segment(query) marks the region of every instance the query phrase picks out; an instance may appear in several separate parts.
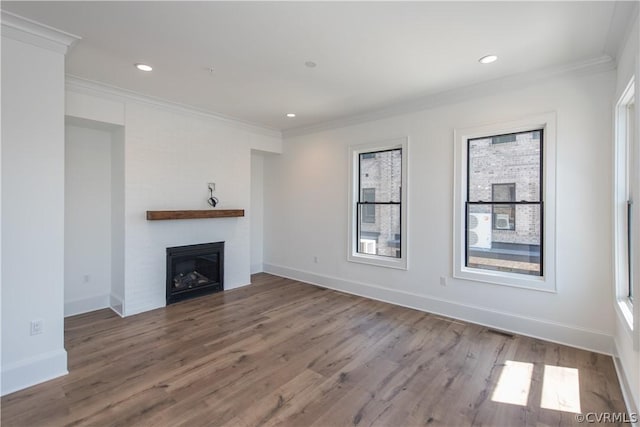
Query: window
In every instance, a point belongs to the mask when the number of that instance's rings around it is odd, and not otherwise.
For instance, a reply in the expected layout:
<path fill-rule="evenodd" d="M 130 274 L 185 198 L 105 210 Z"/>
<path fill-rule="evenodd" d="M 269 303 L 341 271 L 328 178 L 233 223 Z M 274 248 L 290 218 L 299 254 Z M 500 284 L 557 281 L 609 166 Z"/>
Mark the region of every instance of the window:
<path fill-rule="evenodd" d="M 401 196 L 402 148 L 396 148 L 382 151 L 359 153 L 359 192 L 360 196 L 357 202 L 358 207 L 357 211 L 358 245 L 357 252 L 365 254 L 401 258 L 401 251 L 388 244 L 391 239 L 391 235 L 395 236 L 400 231 L 401 219 Z M 377 240 L 369 239 L 372 233 L 377 234 Z"/>
<path fill-rule="evenodd" d="M 516 140 L 516 134 L 508 134 L 506 135 L 500 135 L 492 137 L 491 140 L 492 144 L 497 144 L 515 142 Z"/>
<path fill-rule="evenodd" d="M 632 275 L 633 271 L 632 261 L 634 256 L 632 238 L 635 227 L 635 220 L 633 217 L 633 197 L 634 187 L 633 172 L 635 168 L 632 162 L 637 151 L 637 141 L 635 131 L 635 102 L 631 101 L 626 107 L 627 119 L 627 133 L 628 157 L 627 180 L 628 184 L 627 211 L 627 234 L 627 254 L 628 276 L 626 292 L 630 302 L 633 302 L 633 279 Z"/>
<path fill-rule="evenodd" d="M 633 213 L 637 212 L 634 199 L 639 189 L 635 180 L 636 172 L 638 165 L 637 161 L 638 151 L 636 133 L 636 120 L 634 83 L 632 79 L 616 105 L 615 171 L 614 192 L 614 249 L 616 293 L 620 308 L 630 327 L 633 328 L 633 314 L 632 306 L 634 298 L 634 268 L 633 261 L 635 257 L 633 236 L 637 233 L 637 218 Z"/>
<path fill-rule="evenodd" d="M 493 230 L 504 230 L 515 231 L 515 215 L 516 209 L 514 204 L 507 205 L 493 205 Z M 507 184 L 492 184 L 492 202 L 515 202 L 515 183 L 511 183 Z"/>
<path fill-rule="evenodd" d="M 454 276 L 458 278 L 549 291 L 555 291 L 555 249 L 554 245 L 555 221 L 555 194 L 553 182 L 555 178 L 555 114 L 548 114 L 525 120 L 498 125 L 456 131 L 456 166 L 454 210 Z"/>
<path fill-rule="evenodd" d="M 367 223 L 375 223 L 375 212 L 376 204 L 364 204 L 363 209 L 362 222 Z M 375 194 L 375 188 L 364 188 L 362 191 L 362 199 L 364 203 L 376 203 Z"/>
<path fill-rule="evenodd" d="M 637 142 L 635 136 L 635 103 L 633 100 L 626 105 L 627 125 L 627 133 L 626 137 L 628 149 L 627 170 L 626 172 L 628 185 L 627 192 L 627 211 L 626 232 L 628 277 L 626 291 L 627 296 L 632 303 L 633 301 L 633 278 L 632 276 L 633 270 L 632 262 L 634 254 L 632 238 L 636 222 L 633 216 L 633 196 L 635 184 L 633 177 L 633 173 L 635 168 L 632 162 L 637 151 Z"/>
<path fill-rule="evenodd" d="M 380 144 L 368 144 L 351 147 L 352 160 L 351 165 L 352 187 L 350 209 L 351 219 L 348 260 L 352 261 L 389 267 L 406 269 L 407 262 L 406 249 L 406 165 L 407 142 L 405 138 Z"/>
<path fill-rule="evenodd" d="M 508 142 L 501 136 L 484 137 L 467 140 L 467 197 L 466 204 L 467 220 L 466 259 L 465 266 L 481 269 L 542 276 L 541 245 L 543 232 L 542 227 L 542 202 L 541 179 L 543 130 L 538 129 L 509 135 Z M 493 230 L 486 227 L 482 217 L 493 212 Z M 498 180 L 515 180 L 515 184 L 494 184 Z M 516 185 L 520 188 L 520 201 L 515 202 L 515 189 Z M 519 217 L 519 230 L 515 229 L 515 217 Z M 492 142 L 497 138 L 503 138 L 498 146 Z M 505 230 L 515 230 L 517 233 L 504 233 Z"/>

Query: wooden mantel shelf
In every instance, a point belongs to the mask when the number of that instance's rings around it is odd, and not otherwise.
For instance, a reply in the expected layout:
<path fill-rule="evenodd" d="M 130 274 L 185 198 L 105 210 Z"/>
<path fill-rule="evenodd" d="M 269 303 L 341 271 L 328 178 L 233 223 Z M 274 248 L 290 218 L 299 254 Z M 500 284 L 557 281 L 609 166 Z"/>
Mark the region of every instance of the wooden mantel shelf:
<path fill-rule="evenodd" d="M 218 218 L 237 217 L 244 217 L 244 209 L 213 209 L 209 210 L 182 210 L 160 211 L 147 211 L 146 216 L 146 220 L 166 220 L 189 219 Z"/>

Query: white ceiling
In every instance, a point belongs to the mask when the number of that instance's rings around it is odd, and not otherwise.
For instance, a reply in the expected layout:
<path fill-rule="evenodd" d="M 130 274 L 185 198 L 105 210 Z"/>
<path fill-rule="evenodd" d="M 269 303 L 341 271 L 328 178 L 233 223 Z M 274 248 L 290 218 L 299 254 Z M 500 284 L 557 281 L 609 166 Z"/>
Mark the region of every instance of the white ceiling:
<path fill-rule="evenodd" d="M 67 56 L 67 73 L 276 129 L 284 130 L 313 125 L 375 110 L 459 87 L 518 73 L 615 54 L 615 45 L 621 37 L 621 18 L 628 14 L 631 3 L 597 2 L 173 2 L 103 2 L 83 1 L 61 2 L 3 2 L 1 8 L 83 37 Z M 480 65 L 477 58 L 491 53 L 499 55 L 499 60 L 491 65 Z M 150 74 L 134 69 L 136 62 L 148 63 L 155 68 Z M 305 61 L 316 61 L 317 68 L 306 68 Z M 285 118 L 287 112 L 296 112 L 296 119 Z"/>

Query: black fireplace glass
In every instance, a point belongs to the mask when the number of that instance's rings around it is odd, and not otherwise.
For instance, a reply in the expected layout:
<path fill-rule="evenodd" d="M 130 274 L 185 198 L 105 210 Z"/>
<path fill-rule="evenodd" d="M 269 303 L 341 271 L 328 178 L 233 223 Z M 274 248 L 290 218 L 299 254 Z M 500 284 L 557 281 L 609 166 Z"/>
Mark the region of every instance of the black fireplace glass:
<path fill-rule="evenodd" d="M 224 242 L 209 243 L 167 248 L 167 281 L 166 285 L 167 297 L 167 304 L 213 292 L 223 291 Z"/>

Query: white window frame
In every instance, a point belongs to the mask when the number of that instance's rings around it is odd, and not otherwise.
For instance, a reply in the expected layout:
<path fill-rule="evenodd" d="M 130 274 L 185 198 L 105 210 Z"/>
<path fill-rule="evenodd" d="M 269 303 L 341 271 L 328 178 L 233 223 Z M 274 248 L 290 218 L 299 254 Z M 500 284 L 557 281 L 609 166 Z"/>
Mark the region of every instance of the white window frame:
<path fill-rule="evenodd" d="M 555 229 L 556 203 L 556 114 L 552 112 L 529 117 L 523 119 L 495 124 L 454 130 L 454 186 L 453 257 L 454 261 L 453 274 L 455 278 L 493 284 L 556 293 L 556 233 Z M 543 208 L 543 276 L 533 276 L 515 273 L 486 270 L 465 266 L 465 206 L 467 191 L 467 140 L 528 131 L 543 129 L 543 198 Z"/>
<path fill-rule="evenodd" d="M 408 202 L 408 137 L 403 137 L 374 142 L 349 146 L 349 177 L 350 181 L 348 201 L 349 211 L 347 261 L 352 262 L 405 270 L 408 270 Z M 402 148 L 402 155 L 401 166 L 402 170 L 401 179 L 402 184 L 401 193 L 401 231 L 400 258 L 395 258 L 384 256 L 359 253 L 358 248 L 359 243 L 357 233 L 357 210 L 358 192 L 359 154 L 368 152 L 389 150 Z"/>
<path fill-rule="evenodd" d="M 635 79 L 632 78 L 616 103 L 615 113 L 614 162 L 613 214 L 614 222 L 614 278 L 617 307 L 630 331 L 634 329 L 634 311 L 632 302 L 628 296 L 628 275 L 627 230 L 626 226 L 627 218 L 627 198 L 631 197 L 633 201 L 631 216 L 637 218 L 640 211 L 638 205 L 639 201 L 636 194 L 629 195 L 628 180 L 638 178 L 629 176 L 629 170 L 633 171 L 638 169 L 638 150 L 636 149 L 636 158 L 632 158 L 629 154 L 629 133 L 628 112 L 628 106 L 635 102 Z M 631 259 L 631 266 L 633 277 L 632 283 L 638 281 L 638 264 L 636 259 Z M 636 238 L 631 243 L 632 248 L 637 246 L 637 232 L 632 235 Z M 637 286 L 634 290 L 634 295 L 638 295 Z M 636 113 L 636 127 L 637 125 L 637 111 Z M 636 142 L 636 148 L 640 145 Z"/>

